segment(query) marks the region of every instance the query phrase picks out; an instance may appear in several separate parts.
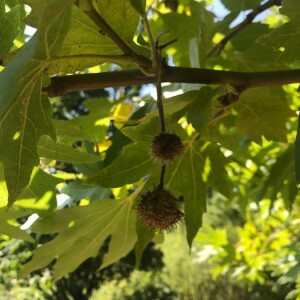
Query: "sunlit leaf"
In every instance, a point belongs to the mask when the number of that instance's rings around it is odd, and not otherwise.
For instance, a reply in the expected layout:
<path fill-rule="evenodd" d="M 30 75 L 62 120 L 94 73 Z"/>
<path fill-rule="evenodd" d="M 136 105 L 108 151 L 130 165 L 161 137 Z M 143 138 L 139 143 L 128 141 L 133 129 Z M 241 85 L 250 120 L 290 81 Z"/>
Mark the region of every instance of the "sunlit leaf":
<path fill-rule="evenodd" d="M 94 163 L 100 161 L 101 159 L 99 155 L 94 155 L 84 152 L 78 151 L 73 147 L 65 144 L 57 143 L 47 136 L 43 136 L 40 140 L 38 144 L 38 148 L 37 148 L 39 156 L 48 158 L 62 161 L 72 163 Z"/>
<path fill-rule="evenodd" d="M 105 20 L 124 41 L 131 42 L 139 21 L 139 15 L 128 0 L 95 0 L 95 6 L 99 13 Z"/>
<path fill-rule="evenodd" d="M 110 189 L 102 188 L 98 186 L 86 185 L 88 184 L 83 184 L 78 180 L 71 182 L 59 192 L 66 194 L 71 197 L 74 201 L 79 201 L 82 199 L 89 199 L 92 201 L 102 199 L 107 199 L 109 198 L 111 194 L 111 190 Z"/>
<path fill-rule="evenodd" d="M 67 121 L 60 122 L 59 126 L 60 132 L 63 131 L 68 134 L 75 137 L 78 134 L 78 138 L 82 138 L 87 139 L 94 142 L 97 141 L 102 141 L 106 135 L 108 128 L 110 117 L 112 113 L 112 109 L 114 105 L 106 99 L 102 98 L 92 98 L 85 101 L 84 106 L 89 110 L 89 114 L 82 116 L 77 117 Z M 74 131 L 71 131 L 72 126 Z M 64 123 L 66 125 L 64 128 Z"/>
<path fill-rule="evenodd" d="M 260 145 L 262 142 L 262 136 L 268 139 L 277 141 L 286 142 L 287 138 L 287 130 L 285 125 L 287 118 L 295 116 L 295 113 L 281 100 L 275 95 L 269 94 L 268 89 L 256 88 L 254 89 L 247 90 L 241 94 L 239 101 L 237 105 L 238 111 L 238 116 L 236 126 L 243 132 Z"/>
<path fill-rule="evenodd" d="M 47 98 L 41 95 L 42 82 L 41 77 L 48 63 L 50 56 L 56 54 L 60 47 L 69 25 L 69 14 L 67 10 L 73 1 L 71 0 L 61 2 L 57 0 L 56 1 L 46 2 L 38 31 L 16 56 L 0 74 L 0 101 L 1 105 L 0 112 L 1 118 L 0 123 L 1 129 L 0 152 L 0 158 L 4 166 L 5 176 L 9 193 L 9 205 L 11 205 L 28 184 L 32 168 L 39 163 L 36 147 L 39 139 L 43 134 L 47 135 L 54 136 L 54 130 L 50 120 L 52 112 L 50 104 Z"/>
<path fill-rule="evenodd" d="M 16 210 L 15 209 L 7 210 L 7 208 L 3 207 L 1 208 L 0 209 L 0 230 L 1 234 L 4 234 L 10 236 L 8 237 L 19 239 L 30 242 L 34 242 L 34 239 L 25 231 L 19 228 L 21 224 L 17 224 L 13 225 L 10 221 L 18 218 L 23 217 L 28 215 L 28 213 L 24 213 L 24 211 Z"/>
<path fill-rule="evenodd" d="M 187 229 L 187 239 L 190 247 L 195 236 L 202 223 L 202 215 L 206 210 L 206 188 L 202 176 L 205 160 L 200 151 L 200 144 L 191 140 L 186 144 L 186 148 L 183 156 L 179 158 L 176 162 L 173 162 L 171 167 L 167 168 L 167 177 L 165 181 L 166 186 L 177 196 L 183 196 L 184 200 L 185 221 Z"/>
<path fill-rule="evenodd" d="M 148 147 L 149 149 L 149 143 L 143 142 L 139 142 L 124 147 L 124 152 L 109 165 L 98 173 L 92 176 L 87 179 L 87 183 L 92 184 L 96 184 L 105 187 L 119 187 L 126 184 L 135 182 L 139 180 L 144 176 L 149 175 L 150 169 L 153 165 L 153 161 L 150 157 Z"/>
<path fill-rule="evenodd" d="M 4 54 L 5 54 L 12 48 L 14 39 L 15 39 L 19 32 L 19 29 L 18 29 L 20 21 L 20 9 L 19 5 L 14 6 L 9 12 L 5 13 L 5 2 L 1 0 L 0 7 L 0 57 Z"/>
<path fill-rule="evenodd" d="M 134 211 L 132 209 L 132 202 L 136 195 L 134 194 L 123 200 L 103 200 L 95 201 L 84 207 L 76 207 L 56 212 L 53 216 L 39 221 L 33 226 L 33 230 L 40 233 L 44 233 L 55 232 L 60 233 L 53 240 L 34 250 L 32 260 L 25 265 L 21 272 L 21 278 L 33 271 L 41 268 L 49 264 L 53 259 L 57 258 L 54 268 L 55 272 L 54 277 L 56 281 L 66 274 L 74 270 L 89 257 L 94 257 L 98 255 L 100 247 L 107 238 L 111 237 L 109 245 L 109 251 L 104 257 L 101 268 L 105 267 L 116 261 L 126 255 L 133 248 L 137 238 L 135 226 L 136 218 Z"/>
<path fill-rule="evenodd" d="M 51 215 L 57 207 L 56 190 L 56 185 L 63 181 L 45 172 L 36 166 L 33 171 L 29 185 L 25 190 L 18 198 L 18 199 L 15 203 L 16 206 L 31 211 L 40 215 Z"/>

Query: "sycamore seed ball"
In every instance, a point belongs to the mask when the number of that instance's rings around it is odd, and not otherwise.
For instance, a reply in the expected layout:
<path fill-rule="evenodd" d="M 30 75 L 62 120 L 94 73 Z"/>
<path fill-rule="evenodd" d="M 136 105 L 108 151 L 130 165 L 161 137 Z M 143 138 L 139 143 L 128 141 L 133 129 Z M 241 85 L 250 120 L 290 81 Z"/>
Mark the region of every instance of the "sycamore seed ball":
<path fill-rule="evenodd" d="M 154 189 L 143 194 L 139 203 L 136 210 L 137 215 L 140 221 L 148 227 L 155 230 L 165 230 L 169 231 L 182 221 L 184 214 L 180 210 L 180 203 L 178 199 L 173 196 L 171 192 L 165 189 L 160 186 L 154 187 Z"/>
<path fill-rule="evenodd" d="M 179 136 L 175 134 L 171 133 L 161 132 L 161 133 L 155 136 L 154 137 L 150 148 L 150 152 L 151 156 L 163 162 L 163 163 L 167 163 L 172 161 L 177 157 L 183 154 L 184 150 L 184 146 Z"/>

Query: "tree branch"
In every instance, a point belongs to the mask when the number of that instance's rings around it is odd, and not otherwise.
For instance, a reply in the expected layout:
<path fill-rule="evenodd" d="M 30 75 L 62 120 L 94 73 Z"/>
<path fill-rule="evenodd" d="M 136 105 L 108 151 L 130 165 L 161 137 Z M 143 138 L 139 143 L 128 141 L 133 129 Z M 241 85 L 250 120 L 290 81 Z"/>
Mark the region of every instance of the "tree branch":
<path fill-rule="evenodd" d="M 270 0 L 265 3 L 261 5 L 256 8 L 246 16 L 245 20 L 233 28 L 222 40 L 207 52 L 207 57 L 210 57 L 219 55 L 220 53 L 224 48 L 228 41 L 238 34 L 241 31 L 249 25 L 253 23 L 252 22 L 256 16 L 275 5 L 280 7 L 281 3 L 281 0 Z"/>
<path fill-rule="evenodd" d="M 162 82 L 178 83 L 211 84 L 229 84 L 239 91 L 254 87 L 277 85 L 281 85 L 293 83 L 300 83 L 300 69 L 292 70 L 261 72 L 248 72 L 250 73 L 240 72 L 224 71 L 204 69 L 176 67 L 164 66 L 162 73 Z M 48 97 L 53 97 L 63 95 L 70 92 L 84 90 L 93 90 L 102 88 L 124 86 L 148 84 L 156 82 L 156 78 L 147 76 L 139 70 L 124 70 L 126 71 L 109 72 L 90 74 L 84 74 L 56 77 L 51 77 L 51 84 L 42 90 L 48 93 Z"/>

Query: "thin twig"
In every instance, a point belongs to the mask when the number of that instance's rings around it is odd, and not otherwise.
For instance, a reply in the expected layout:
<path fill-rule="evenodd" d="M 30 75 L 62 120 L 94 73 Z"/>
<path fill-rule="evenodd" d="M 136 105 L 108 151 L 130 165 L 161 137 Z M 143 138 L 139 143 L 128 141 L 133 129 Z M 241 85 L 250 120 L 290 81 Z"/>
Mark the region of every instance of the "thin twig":
<path fill-rule="evenodd" d="M 222 40 L 207 52 L 207 57 L 209 58 L 210 57 L 219 55 L 220 53 L 224 48 L 228 41 L 238 34 L 240 32 L 249 25 L 250 25 L 257 15 L 270 8 L 273 6 L 280 6 L 281 4 L 281 0 L 270 0 L 265 3 L 260 5 L 247 15 L 244 21 L 234 27 Z"/>

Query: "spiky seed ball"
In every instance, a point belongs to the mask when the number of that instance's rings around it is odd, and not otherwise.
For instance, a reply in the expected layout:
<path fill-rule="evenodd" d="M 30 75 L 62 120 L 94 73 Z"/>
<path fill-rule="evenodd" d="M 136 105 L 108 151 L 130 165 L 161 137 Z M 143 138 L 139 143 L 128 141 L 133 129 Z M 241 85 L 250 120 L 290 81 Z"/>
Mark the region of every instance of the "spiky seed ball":
<path fill-rule="evenodd" d="M 153 190 L 147 192 L 141 196 L 141 199 L 137 207 L 136 212 L 140 221 L 144 224 L 152 229 L 157 230 L 165 230 L 169 231 L 182 221 L 184 214 L 179 210 L 180 202 L 177 198 L 173 196 L 171 192 L 165 189 L 160 186 L 156 186 Z"/>
<path fill-rule="evenodd" d="M 175 134 L 171 133 L 161 132 L 161 133 L 155 136 L 154 135 L 150 149 L 150 153 L 153 158 L 158 159 L 164 163 L 167 163 L 172 161 L 178 156 L 182 155 L 184 150 L 184 146 L 179 136 Z"/>

